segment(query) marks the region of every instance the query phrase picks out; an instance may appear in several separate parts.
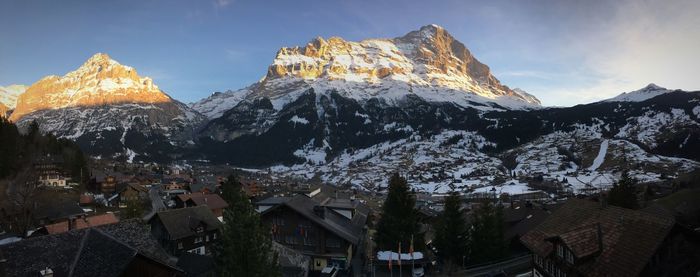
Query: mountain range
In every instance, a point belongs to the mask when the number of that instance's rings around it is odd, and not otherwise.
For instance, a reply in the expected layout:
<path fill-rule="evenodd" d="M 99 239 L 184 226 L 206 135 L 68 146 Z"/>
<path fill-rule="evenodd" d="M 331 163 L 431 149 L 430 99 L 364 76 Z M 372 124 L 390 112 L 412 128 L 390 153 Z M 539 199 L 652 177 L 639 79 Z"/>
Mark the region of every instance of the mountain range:
<path fill-rule="evenodd" d="M 371 39 L 355 42 L 336 37 L 314 39 L 304 46 L 280 48 L 261 80 L 242 89 L 219 92 L 189 105 L 177 101 L 158 88 L 149 77 L 140 77 L 135 69 L 118 63 L 105 54 L 96 54 L 76 70 L 61 76 L 47 76 L 20 93 L 0 91 L 0 106 L 21 128 L 36 121 L 42 131 L 75 140 L 89 155 L 137 161 L 185 159 L 201 160 L 250 167 L 268 167 L 281 174 L 321 178 L 329 182 L 363 184 L 371 171 L 384 174 L 392 170 L 422 173 L 408 178 L 415 183 L 426 183 L 426 179 L 435 181 L 435 187 L 444 187 L 469 174 L 512 174 L 506 172 L 559 172 L 562 178 L 571 172 L 590 171 L 620 172 L 624 163 L 601 163 L 593 169 L 591 154 L 604 147 L 637 162 L 636 169 L 658 173 L 653 179 L 672 172 L 671 167 L 687 170 L 695 169 L 700 158 L 700 93 L 665 89 L 652 84 L 642 89 L 599 102 L 565 108 L 542 107 L 538 98 L 524 91 L 504 85 L 460 42 L 438 25 L 428 25 L 394 39 Z M 534 159 L 532 152 L 552 156 L 544 166 L 526 162 Z M 481 164 L 466 171 L 463 164 Z M 438 166 L 429 164 L 439 161 L 443 172 L 436 172 Z"/>

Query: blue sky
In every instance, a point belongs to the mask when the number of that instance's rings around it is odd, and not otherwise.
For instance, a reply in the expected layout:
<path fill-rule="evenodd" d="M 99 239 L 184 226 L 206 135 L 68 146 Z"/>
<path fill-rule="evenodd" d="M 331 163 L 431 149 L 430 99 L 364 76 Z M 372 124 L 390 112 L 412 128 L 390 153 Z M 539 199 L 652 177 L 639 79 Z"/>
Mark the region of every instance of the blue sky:
<path fill-rule="evenodd" d="M 569 106 L 603 99 L 653 83 L 670 88 L 700 90 L 700 49 L 700 0 L 664 1 L 659 0 L 581 1 L 554 0 L 546 1 L 339 1 L 149 0 L 107 1 L 1 0 L 0 5 L 0 85 L 30 84 L 49 74 L 62 75 L 76 68 L 94 53 L 103 52 L 123 64 L 135 67 L 141 76 L 151 76 L 157 85 L 172 96 L 184 102 L 192 102 L 207 96 L 214 91 L 241 88 L 261 79 L 279 47 L 302 45 L 317 36 L 339 36 L 349 40 L 372 38 L 396 37 L 431 23 L 440 25 L 468 47 L 477 58 L 491 67 L 495 76 L 507 85 L 524 89 L 540 98 L 545 105 Z"/>

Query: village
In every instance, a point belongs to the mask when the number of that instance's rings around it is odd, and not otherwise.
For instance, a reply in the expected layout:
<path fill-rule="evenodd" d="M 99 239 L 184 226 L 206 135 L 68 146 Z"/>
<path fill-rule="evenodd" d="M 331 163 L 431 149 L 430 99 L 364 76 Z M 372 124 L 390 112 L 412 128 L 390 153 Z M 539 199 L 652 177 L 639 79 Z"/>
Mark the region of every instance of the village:
<path fill-rule="evenodd" d="M 103 272 L 111 270 L 118 275 L 139 272 L 149 272 L 161 276 L 216 276 L 213 248 L 220 240 L 225 210 L 231 205 L 222 198 L 223 185 L 229 176 L 236 175 L 247 198 L 260 215 L 261 222 L 268 227 L 273 249 L 284 276 L 401 276 L 440 276 L 448 273 L 463 276 L 510 276 L 543 272 L 550 276 L 565 276 L 564 267 L 569 272 L 579 271 L 577 262 L 560 265 L 555 255 L 546 250 L 562 244 L 559 257 L 583 261 L 580 270 L 616 268 L 611 262 L 585 258 L 614 251 L 620 255 L 636 256 L 640 253 L 618 253 L 628 241 L 622 238 L 639 234 L 649 235 L 643 258 L 630 258 L 638 273 L 649 269 L 649 263 L 663 261 L 684 243 L 698 245 L 697 222 L 678 222 L 671 210 L 688 218 L 696 211 L 671 200 L 658 201 L 654 199 L 678 198 L 676 192 L 688 193 L 681 188 L 697 186 L 697 181 L 652 183 L 637 186 L 636 194 L 640 209 L 636 210 L 607 206 L 599 188 L 570 190 L 565 181 L 541 173 L 507 180 L 492 177 L 492 185 L 471 188 L 465 193 L 457 194 L 465 224 L 478 224 L 472 221 L 485 205 L 501 208 L 499 239 L 505 247 L 497 259 L 475 262 L 477 253 L 465 254 L 456 265 L 448 265 L 435 245 L 436 225 L 445 211 L 446 200 L 451 194 L 411 190 L 421 240 L 424 244 L 414 248 L 412 234 L 410 249 L 381 249 L 374 240 L 389 188 L 385 187 L 373 191 L 350 185 L 337 186 L 319 181 L 277 175 L 269 170 L 241 169 L 202 162 L 184 162 L 168 164 L 122 162 L 95 158 L 82 180 L 75 180 L 62 171 L 62 159 L 48 155 L 37 160 L 27 182 L 34 184 L 21 205 L 32 205 L 26 214 L 14 214 L 12 210 L 2 209 L 0 254 L 5 260 L 1 266 L 12 276 L 30 275 L 51 276 L 55 272 Z M 599 232 L 602 225 L 626 234 L 621 238 Z M 7 255 L 35 257 L 20 263 Z M 565 228 L 589 222 L 580 230 Z M 114 253 L 113 245 L 123 248 L 124 254 Z M 93 259 L 86 252 L 93 256 L 105 255 L 110 259 Z M 657 246 L 670 241 L 672 249 Z M 634 230 L 627 228 L 634 223 Z M 606 218 L 599 222 L 594 218 Z"/>

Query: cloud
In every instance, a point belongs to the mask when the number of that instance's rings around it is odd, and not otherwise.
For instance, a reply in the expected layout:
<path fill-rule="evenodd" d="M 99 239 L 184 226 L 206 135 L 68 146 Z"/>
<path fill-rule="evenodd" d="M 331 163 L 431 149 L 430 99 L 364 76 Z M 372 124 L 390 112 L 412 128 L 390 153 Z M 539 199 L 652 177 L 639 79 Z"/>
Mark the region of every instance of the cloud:
<path fill-rule="evenodd" d="M 223 8 L 228 6 L 233 3 L 233 0 L 215 0 L 214 3 L 215 7 L 219 8 Z"/>
<path fill-rule="evenodd" d="M 501 72 L 496 75 L 499 77 L 523 77 L 539 79 L 543 79 L 547 80 L 551 79 L 555 77 L 552 73 L 548 72 L 528 70 L 516 70 L 512 71 L 507 71 Z"/>
<path fill-rule="evenodd" d="M 587 6 L 590 10 L 583 16 L 579 14 L 566 23 L 566 34 L 557 34 L 556 48 L 544 50 L 547 56 L 557 58 L 547 62 L 542 70 L 531 71 L 527 68 L 533 64 L 521 66 L 497 75 L 507 77 L 542 100 L 544 105 L 568 106 L 598 101 L 641 88 L 652 83 L 671 89 L 700 90 L 700 71 L 697 66 L 700 56 L 700 18 L 696 15 L 700 8 L 700 1 L 692 0 L 622 0 L 604 8 Z M 566 10 L 581 10 L 570 6 Z"/>
<path fill-rule="evenodd" d="M 565 89 L 560 93 L 565 97 L 571 97 L 586 102 L 612 97 L 622 92 L 636 90 L 650 83 L 655 83 L 662 86 L 690 90 L 700 89 L 700 79 L 698 75 L 697 62 L 700 58 L 700 17 L 696 16 L 700 8 L 700 1 L 692 0 L 667 1 L 659 0 L 635 1 L 629 0 L 619 2 L 615 9 L 614 15 L 608 22 L 603 22 L 596 31 L 584 34 L 573 44 L 584 56 L 584 65 L 592 74 L 599 75 L 598 80 L 587 86 L 574 89 Z"/>

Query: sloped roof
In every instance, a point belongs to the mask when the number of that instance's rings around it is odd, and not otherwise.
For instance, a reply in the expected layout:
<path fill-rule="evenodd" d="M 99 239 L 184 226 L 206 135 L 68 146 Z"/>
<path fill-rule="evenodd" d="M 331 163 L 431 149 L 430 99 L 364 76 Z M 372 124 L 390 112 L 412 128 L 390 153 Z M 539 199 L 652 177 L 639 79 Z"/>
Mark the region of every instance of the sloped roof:
<path fill-rule="evenodd" d="M 81 229 L 115 223 L 119 222 L 115 215 L 111 213 L 106 213 L 106 214 L 90 216 L 82 218 L 76 218 L 72 220 L 74 224 L 73 229 Z M 46 225 L 45 227 L 48 233 L 49 234 L 53 234 L 65 232 L 69 230 L 69 221 L 63 221 L 57 223 Z"/>
<path fill-rule="evenodd" d="M 151 220 L 159 220 L 161 222 L 172 239 L 178 239 L 194 235 L 196 231 L 192 228 L 198 225 L 198 223 L 205 223 L 207 232 L 208 231 L 220 229 L 221 223 L 207 206 L 197 206 L 195 207 L 182 208 L 158 212 Z"/>
<path fill-rule="evenodd" d="M 262 213 L 265 214 L 281 206 L 286 206 L 338 236 L 347 241 L 353 244 L 358 244 L 362 233 L 362 229 L 365 223 L 367 217 L 367 213 L 357 212 L 352 221 L 317 202 L 312 198 L 302 195 L 297 195 L 293 197 L 288 198 L 276 207 L 267 210 Z M 313 211 L 316 206 L 325 209 L 324 214 L 324 218 L 318 215 Z M 265 202 L 273 202 L 270 199 Z"/>
<path fill-rule="evenodd" d="M 127 220 L 121 223 L 85 229 L 73 230 L 59 234 L 49 235 L 26 239 L 18 242 L 0 246 L 0 254 L 5 261 L 0 266 L 0 276 L 36 276 L 41 269 L 51 268 L 56 276 L 120 276 L 137 255 L 163 264 L 172 268 L 173 266 L 168 256 L 146 229 L 139 223 Z"/>
<path fill-rule="evenodd" d="M 553 251 L 553 245 L 550 238 L 559 237 L 570 247 L 579 255 L 585 255 L 595 250 L 595 244 L 600 242 L 600 251 L 595 258 L 582 261 L 576 265 L 577 270 L 582 274 L 589 276 L 635 276 L 639 274 L 668 234 L 675 222 L 674 218 L 657 213 L 651 213 L 610 206 L 602 208 L 599 203 L 586 200 L 574 199 L 569 199 L 566 204 L 559 208 L 540 225 L 523 236 L 521 240 L 525 246 L 538 255 L 547 256 Z M 600 234 L 595 228 L 590 226 L 600 226 Z"/>
<path fill-rule="evenodd" d="M 220 209 L 227 208 L 228 204 L 222 197 L 217 194 L 211 194 L 194 193 L 190 194 L 183 194 L 176 196 L 184 202 L 189 202 L 193 203 L 197 206 L 205 205 L 212 209 Z"/>
<path fill-rule="evenodd" d="M 576 258 L 583 258 L 593 254 L 600 250 L 601 250 L 601 237 L 599 236 L 600 224 L 591 224 L 593 225 L 584 226 L 580 228 L 572 230 L 558 236 L 558 237 L 564 244 L 570 248 Z"/>
<path fill-rule="evenodd" d="M 117 240 L 101 231 L 94 229 L 89 229 L 83 237 L 79 251 L 76 258 L 72 264 L 70 270 L 70 276 L 121 276 L 124 271 L 138 253 L 136 249 Z"/>
<path fill-rule="evenodd" d="M 215 262 L 213 257 L 202 255 L 185 252 L 178 259 L 177 266 L 186 272 L 187 276 L 210 276 L 206 275 L 215 271 Z"/>

